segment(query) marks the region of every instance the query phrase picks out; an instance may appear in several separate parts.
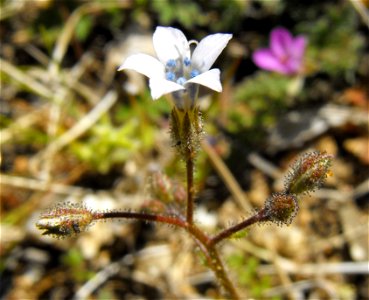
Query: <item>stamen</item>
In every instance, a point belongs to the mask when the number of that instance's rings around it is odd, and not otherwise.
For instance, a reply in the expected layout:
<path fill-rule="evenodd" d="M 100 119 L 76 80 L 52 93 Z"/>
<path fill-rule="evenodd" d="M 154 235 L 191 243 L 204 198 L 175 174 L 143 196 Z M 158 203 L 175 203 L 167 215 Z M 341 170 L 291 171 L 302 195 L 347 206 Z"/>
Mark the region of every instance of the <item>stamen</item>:
<path fill-rule="evenodd" d="M 168 68 L 172 68 L 176 67 L 176 61 L 173 59 L 172 59 L 168 60 L 168 62 L 166 63 L 166 67 Z"/>
<path fill-rule="evenodd" d="M 184 62 L 185 67 L 186 66 L 190 66 L 191 64 L 191 60 L 190 59 L 186 57 L 183 62 Z"/>
<path fill-rule="evenodd" d="M 181 77 L 177 79 L 176 83 L 177 83 L 183 86 L 187 80 L 183 77 Z"/>
<path fill-rule="evenodd" d="M 170 81 L 175 81 L 176 76 L 175 75 L 173 72 L 167 72 L 166 75 L 166 79 Z"/>
<path fill-rule="evenodd" d="M 190 78 L 193 78 L 199 75 L 200 73 L 198 70 L 194 69 L 190 72 Z"/>

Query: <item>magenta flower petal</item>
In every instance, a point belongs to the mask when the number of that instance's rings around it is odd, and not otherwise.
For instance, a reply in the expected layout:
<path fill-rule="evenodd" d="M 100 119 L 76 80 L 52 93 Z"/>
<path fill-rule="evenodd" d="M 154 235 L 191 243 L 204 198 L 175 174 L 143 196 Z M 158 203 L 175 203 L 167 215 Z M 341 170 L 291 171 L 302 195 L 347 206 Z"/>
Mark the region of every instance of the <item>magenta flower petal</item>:
<path fill-rule="evenodd" d="M 307 39 L 303 36 L 300 35 L 295 38 L 293 42 L 293 47 L 291 47 L 291 54 L 296 58 L 302 59 L 304 55 L 307 42 Z"/>
<path fill-rule="evenodd" d="M 270 39 L 270 47 L 274 54 L 281 59 L 284 59 L 289 51 L 293 46 L 293 38 L 289 31 L 284 28 L 280 27 L 278 27 L 271 32 Z"/>
<path fill-rule="evenodd" d="M 285 65 L 275 56 L 273 52 L 269 49 L 264 48 L 257 51 L 253 53 L 253 60 L 256 65 L 261 68 L 266 70 L 275 71 L 284 74 L 290 74 L 290 72 L 289 68 Z"/>
<path fill-rule="evenodd" d="M 284 64 L 286 72 L 283 74 L 286 74 L 291 75 L 296 73 L 300 70 L 301 64 L 301 59 L 293 58 L 289 58 Z"/>
<path fill-rule="evenodd" d="M 292 75 L 300 72 L 301 68 L 302 68 L 304 55 L 307 42 L 306 38 L 302 36 L 293 37 L 291 33 L 286 28 L 279 27 L 271 31 L 269 48 L 260 49 L 254 52 L 253 56 L 253 60 L 256 65 L 263 69 L 276 72 L 287 75 Z"/>

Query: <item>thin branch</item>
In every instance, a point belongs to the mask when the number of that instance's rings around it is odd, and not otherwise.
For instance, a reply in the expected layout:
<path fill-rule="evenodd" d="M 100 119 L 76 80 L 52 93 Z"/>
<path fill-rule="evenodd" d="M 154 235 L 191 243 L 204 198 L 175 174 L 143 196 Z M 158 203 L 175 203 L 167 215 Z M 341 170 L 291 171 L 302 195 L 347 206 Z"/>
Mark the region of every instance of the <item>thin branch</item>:
<path fill-rule="evenodd" d="M 147 213 L 133 212 L 117 211 L 113 211 L 111 212 L 105 212 L 101 213 L 99 212 L 95 214 L 94 219 L 98 220 L 107 219 L 115 219 L 119 218 L 128 219 L 132 219 L 144 221 L 164 223 L 176 226 L 183 228 L 187 228 L 187 226 L 186 222 L 181 219 L 177 217 L 166 216 L 160 215 L 156 215 Z"/>
<path fill-rule="evenodd" d="M 242 222 L 230 227 L 226 229 L 225 229 L 210 239 L 209 243 L 207 244 L 211 247 L 223 240 L 230 237 L 236 233 L 256 223 L 261 222 L 266 220 L 267 215 L 266 215 L 264 210 L 260 210 L 259 212 L 247 219 Z"/>

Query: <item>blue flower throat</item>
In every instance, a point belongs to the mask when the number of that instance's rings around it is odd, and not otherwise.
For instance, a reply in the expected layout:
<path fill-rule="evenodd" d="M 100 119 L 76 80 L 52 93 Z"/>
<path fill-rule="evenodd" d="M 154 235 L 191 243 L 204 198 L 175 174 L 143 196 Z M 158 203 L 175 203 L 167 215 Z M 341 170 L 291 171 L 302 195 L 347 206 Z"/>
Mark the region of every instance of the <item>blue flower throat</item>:
<path fill-rule="evenodd" d="M 200 73 L 197 69 L 193 68 L 192 68 L 190 59 L 186 57 L 182 62 L 180 59 L 175 60 L 173 59 L 168 60 L 166 64 L 165 71 L 165 75 L 167 80 L 175 82 L 183 86 L 188 80 L 195 77 L 199 75 Z"/>

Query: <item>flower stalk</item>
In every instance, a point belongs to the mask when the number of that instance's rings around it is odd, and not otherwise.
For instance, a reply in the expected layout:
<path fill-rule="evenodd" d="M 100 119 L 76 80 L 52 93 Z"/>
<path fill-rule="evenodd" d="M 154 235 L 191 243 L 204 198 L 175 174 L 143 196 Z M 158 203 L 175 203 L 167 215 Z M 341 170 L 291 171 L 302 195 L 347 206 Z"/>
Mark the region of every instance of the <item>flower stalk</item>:
<path fill-rule="evenodd" d="M 193 152 L 189 147 L 186 160 L 186 167 L 187 187 L 187 204 L 186 215 L 186 219 L 189 224 L 193 224 L 194 203 L 194 165 Z"/>
<path fill-rule="evenodd" d="M 187 198 L 186 219 L 189 224 L 193 224 L 194 204 L 194 164 L 196 155 L 199 148 L 201 136 L 202 136 L 202 122 L 200 113 L 198 107 L 195 107 L 189 110 L 184 111 L 177 108 L 178 107 L 173 107 L 171 114 L 170 125 L 172 138 L 179 155 L 184 161 L 186 165 Z"/>
<path fill-rule="evenodd" d="M 208 244 L 212 247 L 217 244 L 221 241 L 231 237 L 235 234 L 258 222 L 263 222 L 268 220 L 268 216 L 265 209 L 263 209 L 258 212 L 252 216 L 241 222 L 235 225 L 223 230 L 219 233 L 210 239 Z"/>
<path fill-rule="evenodd" d="M 208 247 L 208 251 L 211 262 L 210 267 L 213 271 L 221 286 L 224 290 L 224 296 L 229 299 L 233 299 L 236 300 L 241 299 L 238 293 L 234 284 L 231 280 L 219 255 L 219 253 L 216 247 Z"/>

